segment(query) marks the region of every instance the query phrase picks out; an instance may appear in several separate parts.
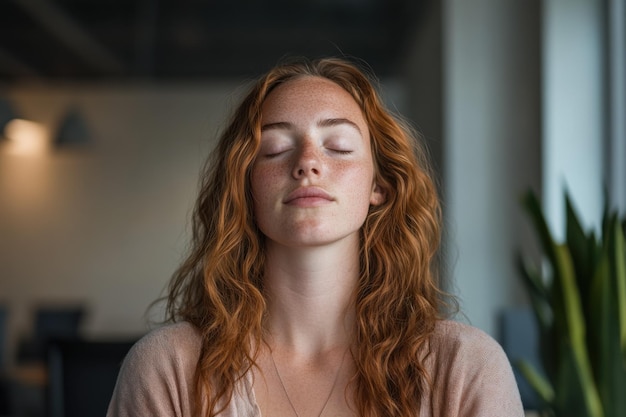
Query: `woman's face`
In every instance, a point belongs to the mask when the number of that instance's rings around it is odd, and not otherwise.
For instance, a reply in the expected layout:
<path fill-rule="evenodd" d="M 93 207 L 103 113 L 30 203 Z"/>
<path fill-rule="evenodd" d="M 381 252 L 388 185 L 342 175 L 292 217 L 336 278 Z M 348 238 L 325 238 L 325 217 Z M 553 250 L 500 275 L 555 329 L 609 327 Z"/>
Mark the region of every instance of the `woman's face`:
<path fill-rule="evenodd" d="M 350 94 L 333 82 L 320 77 L 305 77 L 291 80 L 275 88 L 266 99 L 261 109 L 262 134 L 260 147 L 252 168 L 251 181 L 256 223 L 268 239 L 268 244 L 302 247 L 323 245 L 341 241 L 358 245 L 358 231 L 364 222 L 370 205 L 382 204 L 384 196 L 374 182 L 374 168 L 371 151 L 369 130 L 360 108 Z"/>

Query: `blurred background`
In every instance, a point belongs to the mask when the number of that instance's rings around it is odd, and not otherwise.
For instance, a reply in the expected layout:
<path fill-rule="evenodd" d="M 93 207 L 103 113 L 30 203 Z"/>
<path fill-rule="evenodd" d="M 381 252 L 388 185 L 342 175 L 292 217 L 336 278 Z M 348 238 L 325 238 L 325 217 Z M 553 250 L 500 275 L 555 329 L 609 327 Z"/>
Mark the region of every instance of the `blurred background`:
<path fill-rule="evenodd" d="M 513 261 L 515 250 L 534 251 L 534 237 L 520 208 L 520 195 L 529 188 L 540 194 L 554 233 L 563 233 L 562 191 L 568 187 L 588 228 L 598 227 L 605 188 L 612 205 L 626 209 L 625 68 L 625 0 L 229 0 L 0 0 L 0 370 L 24 386 L 44 386 L 49 375 L 26 365 L 42 361 L 41 343 L 48 333 L 125 344 L 143 335 L 162 314 L 162 308 L 147 309 L 160 295 L 184 254 L 189 236 L 189 219 L 197 188 L 199 170 L 225 120 L 252 78 L 289 56 L 344 56 L 366 63 L 380 79 L 384 101 L 419 129 L 431 154 L 443 200 L 446 223 L 442 273 L 449 290 L 458 295 L 467 320 L 507 345 L 500 321 L 504 313 L 528 304 Z M 12 407 L 12 415 L 43 415 L 43 391 L 22 389 L 22 398 L 32 398 L 31 406 Z"/>

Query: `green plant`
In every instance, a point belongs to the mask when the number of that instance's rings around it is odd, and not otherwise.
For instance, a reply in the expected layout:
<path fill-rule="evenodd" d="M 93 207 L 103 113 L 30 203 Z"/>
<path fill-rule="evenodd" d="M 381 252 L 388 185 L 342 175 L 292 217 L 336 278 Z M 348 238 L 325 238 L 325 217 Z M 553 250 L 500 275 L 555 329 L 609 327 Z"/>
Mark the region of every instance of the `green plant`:
<path fill-rule="evenodd" d="M 539 328 L 540 357 L 543 368 L 543 373 L 524 361 L 515 364 L 545 405 L 541 415 L 561 417 L 626 417 L 626 250 L 625 246 L 626 218 L 621 220 L 616 212 L 610 211 L 606 201 L 599 237 L 593 230 L 585 232 L 568 196 L 565 192 L 566 233 L 565 242 L 556 242 L 548 227 L 538 199 L 530 190 L 523 198 L 523 206 L 534 226 L 543 254 L 542 262 L 530 262 L 519 255 L 517 261 Z"/>

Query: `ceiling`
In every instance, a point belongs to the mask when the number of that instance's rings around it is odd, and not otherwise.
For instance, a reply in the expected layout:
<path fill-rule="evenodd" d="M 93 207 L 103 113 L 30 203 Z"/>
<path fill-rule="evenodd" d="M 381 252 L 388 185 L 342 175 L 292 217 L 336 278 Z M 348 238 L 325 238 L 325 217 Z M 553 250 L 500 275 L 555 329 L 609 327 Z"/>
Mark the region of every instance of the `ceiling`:
<path fill-rule="evenodd" d="M 424 11 L 426 0 L 182 0 L 0 0 L 0 82 L 83 80 L 96 81 L 130 79 L 170 80 L 253 76 L 268 69 L 283 57 L 298 56 L 349 55 L 365 60 L 379 76 L 394 75 L 406 50 L 407 39 Z"/>

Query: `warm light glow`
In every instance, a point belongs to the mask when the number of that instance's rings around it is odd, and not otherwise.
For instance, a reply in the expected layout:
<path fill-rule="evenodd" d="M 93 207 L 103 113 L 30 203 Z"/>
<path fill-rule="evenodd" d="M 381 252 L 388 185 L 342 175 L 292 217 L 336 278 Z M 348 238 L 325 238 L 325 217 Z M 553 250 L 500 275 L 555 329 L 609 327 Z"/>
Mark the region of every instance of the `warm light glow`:
<path fill-rule="evenodd" d="M 45 127 L 41 124 L 36 122 L 20 119 L 15 119 L 6 124 L 4 131 L 4 136 L 10 140 L 7 144 L 7 152 L 14 154 L 19 154 L 23 155 L 30 154 L 37 154 L 45 151 L 48 144 L 48 133 Z"/>

